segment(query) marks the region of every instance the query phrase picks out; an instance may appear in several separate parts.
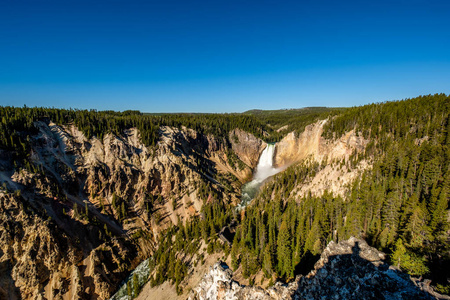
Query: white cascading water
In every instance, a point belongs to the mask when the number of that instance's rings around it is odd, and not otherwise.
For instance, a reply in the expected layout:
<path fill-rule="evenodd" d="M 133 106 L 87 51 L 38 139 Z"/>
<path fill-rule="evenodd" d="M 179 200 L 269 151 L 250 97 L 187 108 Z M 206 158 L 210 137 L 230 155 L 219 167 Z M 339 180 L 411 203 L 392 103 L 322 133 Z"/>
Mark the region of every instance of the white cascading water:
<path fill-rule="evenodd" d="M 273 159 L 275 148 L 275 144 L 267 144 L 267 146 L 264 150 L 261 155 L 253 177 L 253 180 L 243 185 L 242 190 L 241 203 L 237 206 L 237 210 L 242 209 L 249 204 L 251 200 L 255 197 L 261 185 L 268 177 L 272 176 L 281 171 L 281 169 L 273 167 Z M 118 291 L 109 300 L 130 300 L 138 295 L 128 295 L 128 289 L 127 284 L 129 281 L 132 288 L 135 285 L 134 280 L 138 280 L 137 284 L 141 287 L 146 283 L 151 270 L 149 267 L 149 258 L 140 264 L 122 283 Z M 134 294 L 134 291 L 130 292 Z"/>
<path fill-rule="evenodd" d="M 267 146 L 264 150 L 261 155 L 255 172 L 252 181 L 242 186 L 242 191 L 241 202 L 237 208 L 239 210 L 247 206 L 250 202 L 255 196 L 264 180 L 271 176 L 272 176 L 281 171 L 281 169 L 273 167 L 273 159 L 275 148 L 275 144 L 267 144 Z"/>
<path fill-rule="evenodd" d="M 141 288 L 147 283 L 149 275 L 151 270 L 149 266 L 149 259 L 146 259 L 138 265 L 134 271 L 122 282 L 120 287 L 118 290 L 109 300 L 129 300 L 133 299 L 137 297 L 133 289 L 136 284 Z M 128 282 L 130 282 L 130 286 L 132 287 L 131 292 L 132 295 L 129 294 L 128 287 Z M 133 282 L 136 280 L 138 282 Z"/>
<path fill-rule="evenodd" d="M 261 182 L 265 180 L 267 178 L 279 172 L 279 170 L 278 169 L 273 167 L 273 158 L 274 154 L 275 146 L 274 144 L 268 144 L 267 146 L 262 153 L 257 166 L 254 176 L 253 180 L 257 180 Z"/>

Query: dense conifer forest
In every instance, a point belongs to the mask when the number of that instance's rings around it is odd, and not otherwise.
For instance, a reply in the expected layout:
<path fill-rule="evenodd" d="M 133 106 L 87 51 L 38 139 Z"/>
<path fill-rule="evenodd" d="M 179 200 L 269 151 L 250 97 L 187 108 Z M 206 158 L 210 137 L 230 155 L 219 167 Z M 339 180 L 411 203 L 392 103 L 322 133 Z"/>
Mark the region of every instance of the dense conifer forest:
<path fill-rule="evenodd" d="M 51 121 L 57 124 L 67 125 L 72 124 L 82 131 L 88 139 L 95 137 L 101 140 L 108 133 L 122 135 L 124 130 L 131 128 L 138 128 L 141 140 L 146 146 L 153 146 L 157 143 L 159 136 L 159 130 L 161 126 L 169 126 L 181 128 L 182 126 L 193 129 L 200 133 L 211 134 L 227 141 L 229 132 L 236 128 L 249 132 L 260 138 L 268 135 L 274 131 L 253 116 L 244 114 L 160 114 L 156 115 L 144 114 L 138 111 L 127 111 L 121 112 L 107 111 L 42 108 L 14 107 L 0 107 L 1 121 L 0 126 L 0 149 L 11 150 L 15 152 L 17 158 L 24 159 L 29 153 L 29 137 L 38 132 L 34 122 L 41 121 L 48 123 Z"/>
<path fill-rule="evenodd" d="M 222 138 L 227 142 L 229 132 L 237 127 L 267 141 L 277 141 L 287 132 L 274 130 L 288 124 L 290 131 L 300 132 L 309 124 L 319 119 L 328 118 L 322 137 L 333 140 L 352 130 L 369 141 L 363 153 L 354 153 L 347 161 L 333 162 L 350 169 L 364 159 L 373 165 L 348 187 L 346 197 L 334 196 L 329 190 L 320 196 L 310 195 L 299 197 L 293 190 L 318 172 L 327 164 L 308 160 L 290 167 L 267 182 L 252 203 L 243 211 L 239 212 L 222 200 L 222 195 L 207 185 L 201 187 L 199 196 L 203 201 L 202 213 L 184 225 L 173 226 L 159 236 L 158 246 L 149 264 L 156 270 L 151 280 L 153 286 L 170 279 L 177 288 L 187 273 L 187 267 L 202 263 L 204 256 L 197 255 L 202 241 L 207 244 L 208 253 L 219 252 L 231 257 L 233 270 L 241 267 L 242 275 L 252 281 L 257 273 L 262 271 L 267 278 L 290 281 L 298 274 L 306 274 L 328 242 L 344 240 L 352 236 L 362 237 L 371 245 L 389 254 L 390 262 L 412 275 L 430 278 L 440 292 L 450 294 L 450 254 L 448 211 L 450 195 L 450 97 L 444 94 L 436 94 L 398 101 L 373 104 L 346 109 L 315 108 L 300 112 L 296 110 L 273 112 L 250 111 L 242 114 L 171 114 L 149 115 L 134 111 L 126 112 L 0 107 L 0 149 L 12 150 L 18 163 L 26 164 L 29 153 L 29 137 L 38 131 L 33 122 L 38 121 L 76 125 L 88 138 L 95 137 L 101 139 L 108 133 L 120 134 L 126 129 L 134 127 L 139 129 L 142 142 L 150 147 L 157 143 L 159 126 L 185 127 Z M 234 221 L 236 232 L 231 246 L 218 240 L 220 229 Z"/>
<path fill-rule="evenodd" d="M 244 114 L 254 116 L 270 128 L 277 129 L 270 134 L 270 137 L 265 139 L 269 142 L 277 142 L 283 138 L 288 132 L 294 132 L 298 135 L 303 132 L 306 126 L 315 122 L 320 119 L 325 119 L 347 109 L 347 108 L 310 107 L 309 107 L 299 109 L 271 110 L 252 110 L 244 112 Z"/>
<path fill-rule="evenodd" d="M 361 178 L 348 187 L 348 195 L 345 200 L 327 193 L 320 197 L 307 196 L 301 199 L 291 194 L 292 189 L 320 170 L 323 165 L 307 162 L 290 168 L 275 177 L 273 181 L 267 184 L 246 212 L 235 238 L 231 252 L 234 269 L 241 265 L 245 276 L 250 276 L 262 269 L 267 276 L 276 273 L 278 278 L 286 280 L 292 279 L 295 274 L 302 273 L 313 257 L 319 255 L 329 241 L 338 241 L 354 236 L 360 236 L 376 247 L 390 254 L 391 261 L 412 275 L 431 277 L 443 292 L 449 293 L 448 283 L 450 264 L 447 208 L 450 197 L 450 97 L 441 94 L 399 101 L 368 105 L 347 110 L 330 119 L 323 135 L 328 138 L 335 138 L 350 130 L 354 129 L 371 141 L 363 154 L 353 156 L 343 164 L 352 165 L 363 159 L 374 160 L 373 169 L 366 171 Z"/>
<path fill-rule="evenodd" d="M 362 176 L 348 187 L 347 198 L 337 197 L 326 191 L 322 196 L 297 197 L 291 190 L 324 168 L 325 164 L 307 161 L 289 168 L 272 179 L 246 209 L 242 216 L 235 212 L 234 217 L 239 224 L 231 249 L 218 241 L 217 235 L 224 220 L 231 218 L 230 211 L 223 207 L 186 226 L 176 227 L 169 232 L 183 245 L 172 248 L 164 247 L 156 261 L 165 274 L 175 282 L 180 281 L 170 268 L 166 270 L 167 250 L 193 249 L 188 245 L 192 239 L 202 238 L 212 246 L 207 249 L 231 253 L 232 269 L 241 267 L 243 276 L 251 279 L 262 270 L 267 277 L 290 281 L 298 274 L 307 274 L 328 242 L 347 239 L 351 236 L 363 237 L 372 245 L 389 254 L 390 262 L 412 275 L 431 278 L 439 291 L 448 294 L 450 273 L 448 206 L 450 198 L 450 98 L 442 94 L 399 101 L 373 104 L 334 113 L 324 131 L 323 137 L 336 138 L 353 129 L 370 141 L 364 153 L 352 155 L 349 160 L 339 163 L 350 168 L 363 159 L 373 161 L 373 168 L 364 172 Z M 158 283 L 162 277 L 157 277 L 153 282 Z"/>

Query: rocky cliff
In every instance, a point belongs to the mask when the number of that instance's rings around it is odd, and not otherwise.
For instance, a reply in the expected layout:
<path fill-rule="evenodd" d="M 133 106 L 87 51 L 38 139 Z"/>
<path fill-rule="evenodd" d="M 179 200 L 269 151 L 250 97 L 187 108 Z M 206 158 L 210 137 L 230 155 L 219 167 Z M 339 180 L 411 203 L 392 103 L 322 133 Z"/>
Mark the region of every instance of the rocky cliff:
<path fill-rule="evenodd" d="M 328 120 L 321 120 L 307 126 L 305 130 L 297 136 L 294 132 L 287 134 L 276 146 L 276 154 L 274 160 L 275 166 L 283 167 L 300 161 L 310 156 L 315 160 L 320 161 L 326 158 L 329 162 L 335 159 L 348 159 L 350 155 L 356 151 L 360 152 L 363 151 L 368 141 L 353 131 L 349 131 L 342 136 L 334 140 L 328 140 L 322 137 L 323 128 Z"/>
<path fill-rule="evenodd" d="M 0 179 L 2 183 L 0 194 L 0 268 L 3 272 L 0 276 L 0 299 L 105 299 L 111 296 L 122 279 L 141 261 L 152 253 L 156 235 L 171 224 L 188 220 L 191 216 L 199 214 L 203 202 L 210 197 L 205 192 L 206 185 L 221 195 L 221 200 L 232 203 L 237 201 L 241 184 L 250 175 L 260 153 L 247 149 L 260 149 L 262 142 L 241 130 L 234 134 L 240 145 L 232 148 L 225 140 L 184 128 L 161 127 L 159 141 L 156 147 L 149 148 L 140 143 L 139 132 L 135 129 L 126 130 L 120 135 L 107 134 L 102 141 L 96 138 L 88 139 L 74 126 L 62 126 L 49 122 L 35 122 L 39 132 L 31 137 L 30 164 L 22 169 L 14 165 L 9 152 L 0 152 Z M 239 161 L 241 156 L 246 162 Z"/>
<path fill-rule="evenodd" d="M 358 161 L 356 165 L 351 166 L 349 162 L 351 158 L 364 152 L 369 141 L 365 139 L 352 130 L 333 140 L 329 140 L 322 137 L 323 128 L 328 120 L 320 120 L 318 122 L 308 125 L 302 133 L 297 136 L 294 132 L 287 134 L 281 141 L 276 144 L 274 163 L 277 167 L 285 168 L 296 163 L 307 160 L 320 163 L 324 166 L 311 178 L 295 188 L 293 192 L 300 197 L 304 196 L 308 193 L 321 196 L 325 190 L 332 192 L 335 196 L 339 195 L 345 198 L 346 186 L 362 174 L 362 172 L 372 166 L 372 162 L 365 160 Z"/>
<path fill-rule="evenodd" d="M 370 247 L 364 240 L 353 238 L 338 243 L 330 242 L 315 265 L 313 270 L 307 276 L 298 276 L 294 281 L 287 284 L 277 283 L 273 286 L 265 289 L 258 287 L 244 286 L 233 280 L 233 273 L 226 264 L 219 262 L 214 265 L 199 284 L 189 295 L 189 299 L 193 300 L 216 299 L 330 299 L 450 299 L 450 297 L 441 295 L 434 292 L 425 284 L 416 279 L 412 279 L 406 274 L 384 262 L 385 256 L 382 252 Z"/>
<path fill-rule="evenodd" d="M 258 162 L 258 159 L 255 160 L 255 156 L 257 159 L 267 145 L 264 141 L 263 141 L 250 134 L 238 128 L 229 133 L 229 138 L 233 150 L 237 155 L 241 161 L 252 168 L 255 168 Z"/>

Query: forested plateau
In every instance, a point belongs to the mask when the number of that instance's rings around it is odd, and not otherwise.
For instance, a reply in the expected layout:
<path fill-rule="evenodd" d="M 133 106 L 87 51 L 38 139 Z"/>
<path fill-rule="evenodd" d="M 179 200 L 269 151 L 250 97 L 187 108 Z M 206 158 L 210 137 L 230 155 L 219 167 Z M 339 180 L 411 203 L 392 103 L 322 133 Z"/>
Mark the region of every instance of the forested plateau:
<path fill-rule="evenodd" d="M 450 97 L 444 93 L 350 108 L 308 108 L 296 110 L 264 111 L 254 110 L 239 114 L 145 114 L 138 111 L 104 111 L 0 106 L 0 299 L 110 299 L 125 282 L 125 299 L 203 298 L 198 287 L 211 265 L 217 274 L 225 274 L 216 264 L 219 259 L 232 268 L 227 276 L 247 286 L 273 292 L 283 284 L 312 288 L 307 274 L 326 276 L 318 268 L 325 264 L 318 259 L 331 248 L 353 241 L 346 251 L 355 247 L 355 237 L 371 253 L 379 251 L 384 264 L 413 279 L 417 286 L 433 297 L 444 298 L 450 294 L 450 118 Z M 242 185 L 249 182 L 267 143 L 275 143 L 274 166 L 281 171 L 264 182 L 258 194 L 246 208 L 238 209 Z M 144 281 L 134 280 L 130 273 L 144 260 L 149 271 Z M 293 290 L 291 296 L 307 297 Z M 333 268 L 323 269 L 334 277 Z"/>

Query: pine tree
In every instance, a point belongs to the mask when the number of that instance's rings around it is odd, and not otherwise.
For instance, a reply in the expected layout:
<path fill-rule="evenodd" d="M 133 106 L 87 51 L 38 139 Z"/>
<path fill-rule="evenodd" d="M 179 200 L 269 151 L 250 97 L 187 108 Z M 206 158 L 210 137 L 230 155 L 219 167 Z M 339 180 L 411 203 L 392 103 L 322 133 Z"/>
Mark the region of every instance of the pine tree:
<path fill-rule="evenodd" d="M 140 290 L 140 286 L 137 274 L 135 274 L 137 273 L 133 274 L 132 283 L 133 281 L 133 297 L 137 297 L 139 294 Z"/>
<path fill-rule="evenodd" d="M 430 231 L 427 225 L 427 219 L 425 209 L 419 205 L 415 207 L 410 217 L 406 226 L 405 232 L 405 236 L 407 237 L 408 242 L 408 246 L 414 248 L 422 248 L 424 241 L 429 240 L 430 236 Z"/>
<path fill-rule="evenodd" d="M 442 189 L 434 209 L 432 213 L 430 225 L 430 229 L 434 236 L 440 241 L 445 243 L 446 237 L 446 233 L 449 228 L 449 223 L 447 220 L 448 199 L 449 199 L 446 189 Z"/>
<path fill-rule="evenodd" d="M 278 272 L 282 277 L 289 278 L 293 277 L 293 273 L 291 243 L 291 236 L 289 232 L 288 227 L 286 220 L 283 220 L 280 226 L 277 243 L 277 252 L 278 268 Z"/>
<path fill-rule="evenodd" d="M 380 235 L 380 238 L 382 247 L 386 247 L 392 245 L 397 235 L 398 225 L 400 217 L 399 210 L 401 205 L 401 201 L 397 193 L 391 191 L 387 196 L 385 201 L 383 205 L 383 221 L 385 228 Z"/>
<path fill-rule="evenodd" d="M 272 248 L 270 244 L 267 244 L 265 248 L 264 247 L 263 258 L 263 271 L 265 275 L 267 278 L 270 277 L 273 272 L 273 257 Z"/>
<path fill-rule="evenodd" d="M 127 295 L 132 297 L 132 289 L 131 282 L 129 281 L 127 281 Z"/>
<path fill-rule="evenodd" d="M 420 257 L 415 254 L 408 251 L 403 244 L 402 239 L 398 239 L 395 244 L 395 249 L 391 257 L 393 264 L 407 271 L 409 274 L 418 276 L 426 274 L 429 270 L 425 265 L 426 260 Z"/>
<path fill-rule="evenodd" d="M 238 234 L 236 234 L 232 245 L 231 252 L 231 266 L 234 271 L 239 267 L 239 245 Z"/>

